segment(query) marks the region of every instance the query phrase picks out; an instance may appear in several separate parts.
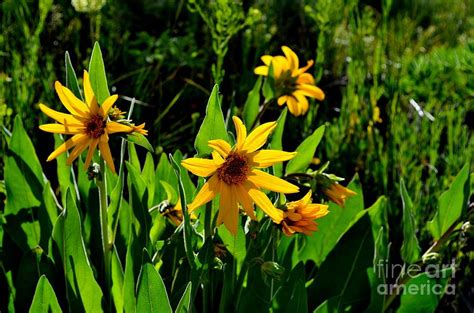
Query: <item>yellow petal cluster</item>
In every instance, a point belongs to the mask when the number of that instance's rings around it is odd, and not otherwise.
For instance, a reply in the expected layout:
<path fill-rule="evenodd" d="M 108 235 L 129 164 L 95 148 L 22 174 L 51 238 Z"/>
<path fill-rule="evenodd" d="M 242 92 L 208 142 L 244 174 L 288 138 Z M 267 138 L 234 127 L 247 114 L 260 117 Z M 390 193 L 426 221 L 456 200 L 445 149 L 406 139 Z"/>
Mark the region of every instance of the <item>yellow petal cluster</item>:
<path fill-rule="evenodd" d="M 341 207 L 344 207 L 346 199 L 355 195 L 357 194 L 353 191 L 337 183 L 332 183 L 329 187 L 325 188 L 322 190 L 325 195 L 329 198 L 329 200 L 335 203 Z"/>

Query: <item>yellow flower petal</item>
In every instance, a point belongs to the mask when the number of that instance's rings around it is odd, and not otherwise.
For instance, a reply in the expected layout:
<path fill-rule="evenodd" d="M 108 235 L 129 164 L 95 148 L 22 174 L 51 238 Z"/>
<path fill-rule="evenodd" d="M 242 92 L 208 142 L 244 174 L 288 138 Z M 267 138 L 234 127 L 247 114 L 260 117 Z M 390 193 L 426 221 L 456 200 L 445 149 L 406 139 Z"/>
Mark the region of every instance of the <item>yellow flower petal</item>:
<path fill-rule="evenodd" d="M 116 122 L 112 121 L 111 121 L 107 123 L 106 128 L 106 129 L 109 134 L 120 132 L 131 133 L 134 129 L 133 127 Z"/>
<path fill-rule="evenodd" d="M 315 83 L 314 78 L 311 74 L 307 73 L 303 73 L 299 75 L 296 81 L 297 84 L 307 84 L 314 85 Z"/>
<path fill-rule="evenodd" d="M 274 74 L 274 75 L 277 79 L 282 73 L 287 71 L 290 70 L 290 66 L 288 60 L 283 56 L 275 56 L 274 58 L 273 56 L 272 62 Z"/>
<path fill-rule="evenodd" d="M 251 219 L 256 220 L 255 214 L 254 213 L 254 209 L 253 202 L 248 193 L 248 189 L 246 189 L 242 184 L 239 184 L 235 185 L 237 196 L 238 202 L 241 203 L 241 204 L 244 209 L 246 213 Z"/>
<path fill-rule="evenodd" d="M 70 124 L 61 125 L 63 124 L 43 124 L 45 125 L 40 125 L 39 128 L 44 131 L 52 133 L 69 134 L 74 134 L 83 133 L 85 129 L 84 125 L 80 124 L 68 125 Z"/>
<path fill-rule="evenodd" d="M 293 95 L 296 99 L 298 104 L 300 115 L 304 115 L 308 110 L 309 106 L 308 100 L 306 98 L 303 94 L 303 93 L 299 91 L 295 91 L 294 93 L 293 91 Z"/>
<path fill-rule="evenodd" d="M 276 163 L 286 161 L 292 159 L 298 153 L 294 152 L 288 152 L 276 150 L 260 150 L 254 153 L 250 161 L 253 162 L 255 167 L 263 168 L 271 166 Z"/>
<path fill-rule="evenodd" d="M 242 149 L 243 146 L 246 140 L 247 135 L 247 131 L 246 128 L 243 123 L 238 117 L 234 116 L 233 117 L 233 121 L 235 126 L 237 139 L 236 147 L 238 150 Z"/>
<path fill-rule="evenodd" d="M 268 66 L 269 66 L 273 58 L 271 55 L 265 55 L 261 56 L 261 59 L 264 64 Z"/>
<path fill-rule="evenodd" d="M 211 175 L 217 170 L 218 166 L 214 161 L 214 160 L 209 159 L 195 158 L 189 158 L 187 159 L 182 161 L 181 164 L 182 166 L 195 175 L 202 177 L 207 177 Z"/>
<path fill-rule="evenodd" d="M 255 128 L 249 135 L 245 140 L 242 149 L 250 153 L 255 151 L 261 147 L 265 144 L 270 134 L 276 126 L 278 124 L 275 122 L 269 122 L 261 125 Z"/>
<path fill-rule="evenodd" d="M 107 115 L 109 111 L 118 98 L 118 95 L 114 95 L 110 96 L 104 101 L 99 110 L 99 114 L 105 118 Z"/>
<path fill-rule="evenodd" d="M 274 206 L 266 195 L 261 191 L 255 188 L 250 188 L 248 191 L 249 196 L 274 222 L 278 224 L 282 221 L 284 216 L 284 212 L 274 207 Z"/>
<path fill-rule="evenodd" d="M 282 96 L 280 96 L 277 101 L 278 105 L 281 106 L 287 102 L 288 96 L 284 95 Z"/>
<path fill-rule="evenodd" d="M 300 114 L 300 109 L 297 102 L 296 98 L 292 96 L 289 96 L 288 98 L 287 105 L 290 112 L 292 114 L 295 116 L 299 116 Z"/>
<path fill-rule="evenodd" d="M 276 177 L 272 175 L 256 169 L 252 169 L 249 174 L 247 178 L 251 182 L 257 186 L 265 189 L 277 192 L 288 193 L 295 193 L 299 191 L 298 187 L 280 178 Z"/>
<path fill-rule="evenodd" d="M 221 185 L 220 205 L 219 214 L 222 217 L 218 220 L 222 220 L 227 229 L 235 236 L 237 232 L 238 220 L 238 205 L 236 193 L 234 186 Z"/>
<path fill-rule="evenodd" d="M 72 151 L 67 159 L 66 163 L 69 165 L 73 164 L 72 163 L 87 147 L 89 145 L 90 139 L 86 137 L 85 137 L 80 141 L 79 141 Z"/>
<path fill-rule="evenodd" d="M 82 124 L 81 120 L 76 117 L 72 115 L 56 111 L 50 108 L 43 104 L 39 104 L 41 111 L 51 118 L 52 118 L 58 122 L 64 124 Z"/>
<path fill-rule="evenodd" d="M 94 153 L 98 144 L 99 140 L 97 139 L 93 139 L 89 144 L 89 148 L 88 152 L 84 165 L 84 169 L 86 170 L 88 169 Z"/>
<path fill-rule="evenodd" d="M 99 107 L 90 82 L 90 78 L 88 73 L 85 69 L 83 75 L 83 82 L 84 92 L 86 104 L 88 104 L 90 109 L 93 114 L 97 113 L 99 109 Z"/>
<path fill-rule="evenodd" d="M 302 85 L 298 85 L 298 91 L 299 91 L 305 95 L 310 97 L 315 98 L 321 101 L 324 100 L 325 96 L 324 92 L 318 87 L 317 87 L 313 85 L 305 84 L 300 84 Z"/>
<path fill-rule="evenodd" d="M 214 151 L 210 154 L 212 154 L 212 159 L 217 166 L 218 166 L 222 165 L 225 161 L 221 155 L 219 153 L 215 151 Z"/>
<path fill-rule="evenodd" d="M 48 156 L 47 161 L 50 161 L 54 159 L 59 155 L 65 152 L 75 146 L 85 138 L 88 138 L 88 136 L 84 134 L 76 134 L 61 145 L 56 149 Z"/>
<path fill-rule="evenodd" d="M 71 114 L 83 117 L 87 117 L 89 110 L 85 103 L 78 99 L 69 89 L 65 87 L 58 81 L 55 81 L 55 87 L 56 91 L 62 103 Z"/>
<path fill-rule="evenodd" d="M 310 60 L 308 61 L 306 66 L 299 69 L 298 69 L 296 74 L 299 75 L 303 74 L 305 72 L 314 64 L 313 60 Z"/>
<path fill-rule="evenodd" d="M 220 184 L 218 179 L 216 175 L 214 175 L 203 185 L 201 189 L 195 197 L 192 203 L 188 205 L 189 211 L 190 213 L 196 209 L 197 208 L 207 203 L 213 199 L 214 199 L 216 195 L 220 192 Z"/>
<path fill-rule="evenodd" d="M 99 149 L 101 153 L 101 155 L 105 161 L 107 165 L 113 173 L 116 173 L 114 164 L 110 149 L 108 142 L 102 140 L 102 137 L 98 144 L 99 145 Z"/>
<path fill-rule="evenodd" d="M 221 156 L 225 158 L 230 152 L 232 148 L 231 147 L 229 143 L 221 139 L 215 139 L 217 140 L 212 140 L 208 141 L 208 146 L 218 152 Z"/>
<path fill-rule="evenodd" d="M 259 66 L 254 69 L 254 73 L 257 75 L 268 76 L 269 68 L 268 66 Z"/>
<path fill-rule="evenodd" d="M 299 61 L 297 56 L 295 52 L 288 47 L 287 46 L 283 46 L 282 49 L 284 54 L 285 54 L 287 61 L 288 59 L 289 66 L 292 71 L 297 70 L 299 66 Z"/>

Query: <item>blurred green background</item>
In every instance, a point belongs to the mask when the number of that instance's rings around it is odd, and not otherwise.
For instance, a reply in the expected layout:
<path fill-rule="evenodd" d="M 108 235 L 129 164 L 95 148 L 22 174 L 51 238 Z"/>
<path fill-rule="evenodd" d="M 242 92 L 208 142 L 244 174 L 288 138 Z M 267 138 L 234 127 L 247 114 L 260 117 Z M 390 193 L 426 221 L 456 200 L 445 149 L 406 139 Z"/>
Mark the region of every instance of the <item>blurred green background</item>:
<path fill-rule="evenodd" d="M 14 116 L 19 114 L 35 145 L 40 159 L 44 161 L 54 146 L 52 136 L 38 131 L 38 125 L 48 119 L 37 109 L 40 102 L 59 110 L 63 110 L 53 88 L 54 80 L 64 81 L 64 52 L 68 50 L 79 77 L 88 65 L 91 48 L 96 40 L 100 42 L 112 92 L 121 95 L 118 106 L 126 112 L 132 97 L 137 99 L 133 119 L 147 124 L 150 140 L 158 154 L 179 149 L 192 155 L 194 136 L 201 122 L 210 90 L 219 81 L 224 113 L 240 114 L 247 96 L 257 78 L 252 72 L 262 54 L 281 54 L 281 45 L 290 46 L 300 57 L 300 64 L 314 58 L 316 66 L 311 69 L 327 98 L 321 103 L 313 103 L 306 117 L 289 117 L 284 140 L 284 150 L 291 151 L 318 126 L 326 124 L 326 133 L 316 155 L 322 162 L 330 161 L 330 172 L 349 178 L 358 173 L 365 191 L 364 197 L 369 204 L 382 194 L 389 198 L 390 241 L 396 252 L 402 243 L 400 181 L 402 177 L 413 200 L 419 240 L 423 251 L 431 244 L 426 222 L 432 218 L 441 192 L 447 188 L 464 163 L 472 164 L 474 113 L 474 2 L 467 0 L 369 1 L 345 0 L 265 1 L 190 1 L 115 0 L 99 1 L 5 0 L 1 3 L 2 29 L 0 40 L 0 122 L 4 133 L 11 129 Z M 450 255 L 456 255 L 466 270 L 459 286 L 473 278 L 473 247 L 452 245 Z M 474 294 L 466 285 L 462 292 L 446 300 L 445 306 L 470 307 Z M 276 120 L 281 110 L 275 106 L 265 113 L 264 120 Z M 3 154 L 7 143 L 2 135 L 0 154 L 0 181 L 3 181 Z M 55 163 L 43 164 L 46 173 L 55 171 Z M 0 186 L 0 198 L 6 199 L 3 182 Z"/>

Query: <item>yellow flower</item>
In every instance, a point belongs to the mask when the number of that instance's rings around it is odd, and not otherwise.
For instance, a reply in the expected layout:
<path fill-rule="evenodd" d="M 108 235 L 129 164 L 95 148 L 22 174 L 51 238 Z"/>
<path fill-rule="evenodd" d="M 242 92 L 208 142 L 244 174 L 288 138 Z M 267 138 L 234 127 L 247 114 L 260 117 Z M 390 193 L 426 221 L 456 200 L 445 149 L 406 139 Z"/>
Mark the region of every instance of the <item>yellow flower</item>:
<path fill-rule="evenodd" d="M 194 200 L 188 207 L 191 212 L 214 198 L 220 193 L 220 206 L 217 221 L 217 226 L 223 223 L 230 232 L 236 235 L 240 203 L 248 216 L 255 220 L 253 204 L 258 206 L 278 224 L 283 220 L 283 212 L 275 207 L 266 195 L 260 188 L 283 193 L 295 193 L 300 189 L 286 181 L 258 169 L 269 167 L 276 163 L 285 161 L 294 157 L 296 153 L 273 150 L 259 150 L 265 143 L 270 133 L 276 126 L 276 122 L 271 122 L 260 125 L 247 136 L 247 131 L 241 120 L 234 115 L 233 119 L 237 137 L 235 146 L 231 147 L 229 143 L 223 140 L 211 140 L 207 143 L 213 150 L 212 159 L 190 158 L 182 161 L 182 165 L 195 175 L 203 177 L 210 177 L 196 196 Z"/>
<path fill-rule="evenodd" d="M 276 96 L 278 105 L 281 106 L 286 103 L 291 113 L 296 116 L 304 115 L 308 111 L 309 104 L 306 96 L 320 100 L 324 100 L 325 96 L 324 92 L 315 85 L 314 77 L 310 74 L 305 72 L 314 64 L 311 59 L 305 67 L 299 68 L 299 61 L 298 56 L 289 48 L 283 45 L 282 49 L 285 56 L 280 55 L 276 56 L 265 55 L 260 58 L 265 65 L 255 68 L 254 73 L 258 75 L 268 76 L 269 68 L 272 64 L 274 73 Z"/>
<path fill-rule="evenodd" d="M 323 192 L 330 200 L 331 201 L 335 203 L 341 207 L 344 207 L 346 199 L 353 196 L 357 194 L 351 190 L 337 183 L 333 183 L 327 188 L 323 188 Z"/>
<path fill-rule="evenodd" d="M 317 231 L 317 224 L 314 220 L 321 218 L 329 213 L 327 205 L 311 203 L 311 191 L 309 191 L 303 198 L 297 201 L 286 203 L 287 210 L 283 213 L 285 213 L 283 221 L 281 222 L 282 230 L 285 235 L 290 236 L 296 233 L 303 233 L 306 235 L 312 235 L 312 232 Z"/>
<path fill-rule="evenodd" d="M 84 90 L 85 102 L 80 100 L 67 88 L 57 81 L 55 83 L 55 89 L 62 103 L 71 114 L 66 114 L 51 109 L 43 104 L 39 104 L 41 111 L 58 122 L 58 123 L 40 125 L 40 129 L 47 132 L 65 134 L 73 136 L 51 153 L 46 161 L 50 161 L 70 149 L 72 150 L 67 160 L 67 164 L 71 164 L 82 152 L 89 148 L 84 165 L 85 170 L 89 167 L 94 151 L 98 147 L 101 153 L 101 157 L 106 161 L 108 167 L 115 173 L 115 169 L 109 145 L 109 134 L 120 132 L 129 133 L 136 131 L 146 135 L 144 124 L 137 126 L 131 126 L 108 120 L 108 112 L 117 99 L 118 95 L 113 95 L 107 98 L 100 107 L 93 92 L 90 81 L 88 72 L 84 70 Z"/>
<path fill-rule="evenodd" d="M 183 222 L 184 218 L 182 209 L 181 202 L 179 199 L 178 201 L 174 207 L 172 207 L 168 208 L 161 212 L 161 215 L 166 217 L 176 226 L 178 226 Z M 196 219 L 197 217 L 193 214 L 191 214 L 190 218 L 192 219 Z"/>

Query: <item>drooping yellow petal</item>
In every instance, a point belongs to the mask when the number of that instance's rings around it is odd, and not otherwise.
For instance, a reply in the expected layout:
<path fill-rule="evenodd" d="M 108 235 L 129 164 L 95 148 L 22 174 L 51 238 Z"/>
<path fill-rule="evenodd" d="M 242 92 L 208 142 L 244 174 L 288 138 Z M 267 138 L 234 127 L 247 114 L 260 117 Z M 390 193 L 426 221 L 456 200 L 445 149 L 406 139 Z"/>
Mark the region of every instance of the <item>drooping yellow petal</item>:
<path fill-rule="evenodd" d="M 44 113 L 51 118 L 52 118 L 58 122 L 64 124 L 71 124 L 73 125 L 78 124 L 82 124 L 81 120 L 75 116 L 56 111 L 50 108 L 45 105 L 40 103 L 39 106 L 40 110 Z"/>
<path fill-rule="evenodd" d="M 233 121 L 235 126 L 237 139 L 236 146 L 236 147 L 238 150 L 242 149 L 247 137 L 247 132 L 246 128 L 241 120 L 237 116 L 233 116 Z"/>
<path fill-rule="evenodd" d="M 245 142 L 243 145 L 242 150 L 246 151 L 249 153 L 254 152 L 265 144 L 270 134 L 276 126 L 278 124 L 275 122 L 269 122 L 261 125 L 255 128 L 249 135 L 245 140 Z"/>
<path fill-rule="evenodd" d="M 287 105 L 290 112 L 292 114 L 295 116 L 299 116 L 300 114 L 300 109 L 297 102 L 295 97 L 291 96 L 288 97 Z"/>
<path fill-rule="evenodd" d="M 212 154 L 212 159 L 217 166 L 218 166 L 222 165 L 225 161 L 221 155 L 219 153 L 215 151 L 214 151 L 210 154 Z"/>
<path fill-rule="evenodd" d="M 261 59 L 264 64 L 268 66 L 269 66 L 273 58 L 271 55 L 265 55 L 261 56 Z"/>
<path fill-rule="evenodd" d="M 88 152 L 84 165 L 84 169 L 86 170 L 88 169 L 94 153 L 98 144 L 99 140 L 100 139 L 92 139 L 89 144 L 89 148 Z"/>
<path fill-rule="evenodd" d="M 288 152 L 276 150 L 259 150 L 254 153 L 250 161 L 254 163 L 254 166 L 260 168 L 265 168 L 271 166 L 276 163 L 286 161 L 292 159 L 298 153 L 294 152 Z"/>
<path fill-rule="evenodd" d="M 80 141 L 79 141 L 72 151 L 67 159 L 66 163 L 69 165 L 73 164 L 72 163 L 87 147 L 89 145 L 90 139 L 86 137 L 85 137 Z"/>
<path fill-rule="evenodd" d="M 113 173 L 116 173 L 114 164 L 109 145 L 107 141 L 101 139 L 105 136 L 102 136 L 98 143 L 102 158 L 104 159 L 107 165 Z"/>
<path fill-rule="evenodd" d="M 236 185 L 235 185 L 237 196 L 238 201 L 242 206 L 246 213 L 251 219 L 256 220 L 255 214 L 254 213 L 254 209 L 253 202 L 248 193 L 248 188 L 244 187 L 244 185 L 242 184 L 238 184 Z"/>
<path fill-rule="evenodd" d="M 234 235 L 237 233 L 238 219 L 238 205 L 236 193 L 234 186 L 230 185 L 222 185 L 221 188 L 220 204 L 219 215 L 221 215 L 221 219 L 228 230 Z"/>
<path fill-rule="evenodd" d="M 307 63 L 307 65 L 299 69 L 298 68 L 297 75 L 299 75 L 304 73 L 314 64 L 313 60 L 309 60 Z"/>
<path fill-rule="evenodd" d="M 282 49 L 288 61 L 290 69 L 293 71 L 298 69 L 299 65 L 299 60 L 295 52 L 288 47 L 287 46 L 283 46 Z"/>
<path fill-rule="evenodd" d="M 133 127 L 116 122 L 112 121 L 108 122 L 107 121 L 106 129 L 109 134 L 120 132 L 129 133 L 133 131 L 134 129 Z"/>
<path fill-rule="evenodd" d="M 286 95 L 282 95 L 284 96 L 280 96 L 277 101 L 278 105 L 281 106 L 287 102 L 288 96 Z"/>
<path fill-rule="evenodd" d="M 293 95 L 296 99 L 299 107 L 300 114 L 303 115 L 308 111 L 309 105 L 308 101 L 304 95 L 299 91 L 295 91 L 294 93 L 293 91 Z"/>
<path fill-rule="evenodd" d="M 50 161 L 54 159 L 59 155 L 65 152 L 75 146 L 85 138 L 88 138 L 88 136 L 84 134 L 76 134 L 61 145 L 48 156 L 47 161 Z"/>
<path fill-rule="evenodd" d="M 98 113 L 99 107 L 91 85 L 89 74 L 86 70 L 84 70 L 83 77 L 83 83 L 85 100 L 87 105 L 89 105 L 90 111 L 94 114 Z"/>
<path fill-rule="evenodd" d="M 181 164 L 182 166 L 195 175 L 202 177 L 207 177 L 211 175 L 217 170 L 218 166 L 214 161 L 214 160 L 209 159 L 195 158 L 189 158 L 187 159 L 182 161 Z"/>
<path fill-rule="evenodd" d="M 279 78 L 282 73 L 287 71 L 290 70 L 290 66 L 288 60 L 283 56 L 274 56 L 272 60 L 273 69 L 275 78 Z"/>
<path fill-rule="evenodd" d="M 298 187 L 282 179 L 256 169 L 252 169 L 247 177 L 249 181 L 250 181 L 257 186 L 265 189 L 277 192 L 288 193 L 295 193 L 299 191 Z"/>
<path fill-rule="evenodd" d="M 118 98 L 118 95 L 114 95 L 110 96 L 104 101 L 99 110 L 99 114 L 105 118 L 106 118 L 109 111 Z"/>
<path fill-rule="evenodd" d="M 298 91 L 299 91 L 305 95 L 310 97 L 315 98 L 321 101 L 324 100 L 325 96 L 324 92 L 318 87 L 308 84 L 300 84 L 302 85 L 298 85 Z"/>
<path fill-rule="evenodd" d="M 269 68 L 268 66 L 259 66 L 254 69 L 254 73 L 257 75 L 268 76 Z"/>
<path fill-rule="evenodd" d="M 303 74 L 299 75 L 296 81 L 297 84 L 307 84 L 314 85 L 315 83 L 314 78 L 311 74 L 307 73 L 301 73 Z"/>
<path fill-rule="evenodd" d="M 89 108 L 80 100 L 67 88 L 62 85 L 59 81 L 55 81 L 55 87 L 56 91 L 62 103 L 71 114 L 83 117 L 87 117 L 89 113 Z"/>
<path fill-rule="evenodd" d="M 83 133 L 85 129 L 85 126 L 81 124 L 76 124 L 72 125 L 66 124 L 44 124 L 39 126 L 40 129 L 44 131 L 52 133 L 69 134 L 74 134 Z"/>
<path fill-rule="evenodd" d="M 229 143 L 221 139 L 215 139 L 217 140 L 212 140 L 208 141 L 208 146 L 218 152 L 221 156 L 225 158 L 230 152 L 232 148 L 231 147 Z"/>
<path fill-rule="evenodd" d="M 188 205 L 189 211 L 190 213 L 199 207 L 207 203 L 213 199 L 214 199 L 216 195 L 220 192 L 220 184 L 216 175 L 214 175 L 203 185 L 201 189 L 195 197 L 192 203 Z"/>
<path fill-rule="evenodd" d="M 275 207 L 266 195 L 261 191 L 255 188 L 250 188 L 248 191 L 249 196 L 274 222 L 278 224 L 282 221 L 284 216 L 284 212 L 276 208 Z"/>

